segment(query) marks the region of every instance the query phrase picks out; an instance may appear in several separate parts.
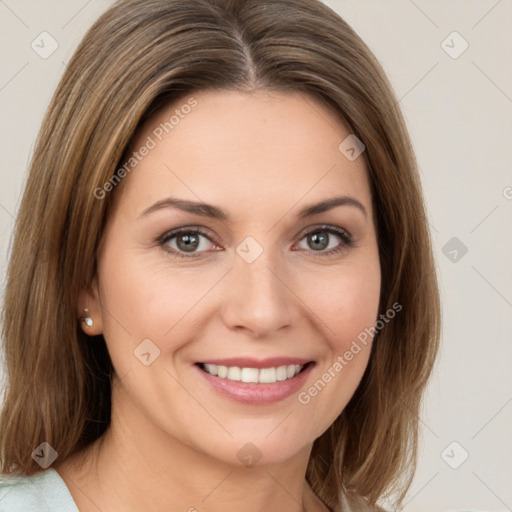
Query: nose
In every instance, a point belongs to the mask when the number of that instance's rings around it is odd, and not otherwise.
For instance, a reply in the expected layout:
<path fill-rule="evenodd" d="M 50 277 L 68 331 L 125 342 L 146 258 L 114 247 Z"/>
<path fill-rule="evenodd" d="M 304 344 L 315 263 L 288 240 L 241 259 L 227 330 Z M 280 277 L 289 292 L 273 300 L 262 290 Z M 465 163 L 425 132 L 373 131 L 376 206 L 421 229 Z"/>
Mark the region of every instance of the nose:
<path fill-rule="evenodd" d="M 252 338 L 271 338 L 287 328 L 289 329 L 299 317 L 299 301 L 290 284 L 286 273 L 282 271 L 283 266 L 276 265 L 275 257 L 271 259 L 270 251 L 265 251 L 254 261 L 249 263 L 240 257 L 236 256 L 234 267 L 229 274 L 223 299 L 222 316 L 225 324 L 230 330 L 246 331 Z"/>

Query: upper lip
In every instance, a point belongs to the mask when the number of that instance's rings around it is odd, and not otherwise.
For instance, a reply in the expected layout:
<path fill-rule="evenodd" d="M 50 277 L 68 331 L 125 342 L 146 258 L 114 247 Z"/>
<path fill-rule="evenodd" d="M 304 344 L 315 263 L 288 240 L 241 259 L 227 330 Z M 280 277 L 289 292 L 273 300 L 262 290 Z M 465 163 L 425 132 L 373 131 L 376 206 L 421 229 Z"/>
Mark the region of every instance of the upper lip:
<path fill-rule="evenodd" d="M 247 368 L 267 368 L 292 365 L 304 365 L 312 361 L 311 359 L 307 359 L 294 357 L 275 357 L 262 359 L 258 359 L 246 357 L 240 357 L 238 358 L 214 359 L 203 360 L 199 363 L 208 364 L 214 364 L 220 366 Z"/>

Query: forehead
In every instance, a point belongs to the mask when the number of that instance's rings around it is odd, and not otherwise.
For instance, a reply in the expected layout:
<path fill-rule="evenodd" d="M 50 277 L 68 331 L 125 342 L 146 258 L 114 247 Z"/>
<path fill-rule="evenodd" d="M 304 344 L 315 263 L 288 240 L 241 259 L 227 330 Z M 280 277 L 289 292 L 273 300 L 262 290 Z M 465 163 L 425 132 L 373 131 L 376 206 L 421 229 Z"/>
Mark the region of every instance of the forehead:
<path fill-rule="evenodd" d="M 297 203 L 303 197 L 307 204 L 316 198 L 340 194 L 355 195 L 371 209 L 371 200 L 365 160 L 362 156 L 351 162 L 338 147 L 351 133 L 334 111 L 310 96 L 296 93 L 262 91 L 249 93 L 229 91 L 201 91 L 169 105 L 152 115 L 140 129 L 128 153 L 128 157 L 137 151 L 139 159 L 123 185 L 123 196 L 130 198 L 130 204 L 143 205 L 161 199 L 167 194 L 193 200 L 204 200 L 210 203 L 226 205 L 227 201 L 242 212 L 248 208 L 272 204 L 284 206 Z"/>

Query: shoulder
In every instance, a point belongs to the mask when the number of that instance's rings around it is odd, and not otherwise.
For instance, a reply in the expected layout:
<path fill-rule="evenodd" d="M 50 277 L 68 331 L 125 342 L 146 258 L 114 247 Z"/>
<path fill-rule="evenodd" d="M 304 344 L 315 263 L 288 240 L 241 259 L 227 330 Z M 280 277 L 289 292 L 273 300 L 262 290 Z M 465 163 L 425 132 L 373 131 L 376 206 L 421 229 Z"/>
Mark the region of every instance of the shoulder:
<path fill-rule="evenodd" d="M 38 494 L 37 487 L 33 482 L 33 477 L 25 477 L 0 474 L 0 512 L 20 512 L 24 510 L 32 512 L 43 508 L 41 505 L 41 498 Z"/>
<path fill-rule="evenodd" d="M 49 469 L 37 473 L 31 476 L 20 476 L 0 474 L 0 512 L 79 512 L 65 484 L 57 472 L 53 469 Z"/>

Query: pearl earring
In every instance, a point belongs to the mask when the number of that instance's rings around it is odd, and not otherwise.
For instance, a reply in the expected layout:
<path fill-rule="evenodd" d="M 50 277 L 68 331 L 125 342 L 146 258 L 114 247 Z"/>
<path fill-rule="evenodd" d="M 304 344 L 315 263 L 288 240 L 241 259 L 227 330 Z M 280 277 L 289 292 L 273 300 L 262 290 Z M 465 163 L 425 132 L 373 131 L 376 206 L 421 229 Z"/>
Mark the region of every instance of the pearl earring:
<path fill-rule="evenodd" d="M 82 318 L 82 322 L 88 327 L 92 327 L 94 323 L 92 318 L 93 317 L 89 316 L 89 308 L 84 308 L 83 311 L 85 316 Z"/>

